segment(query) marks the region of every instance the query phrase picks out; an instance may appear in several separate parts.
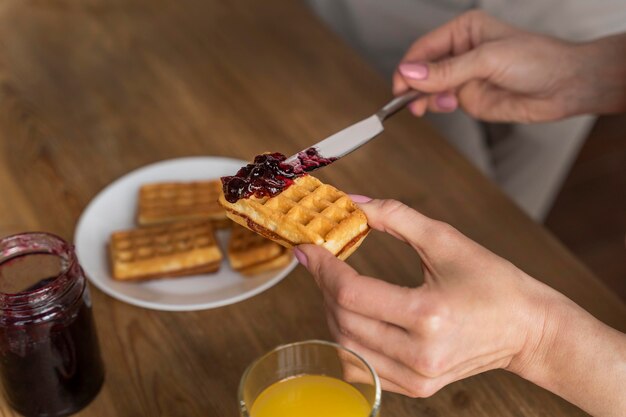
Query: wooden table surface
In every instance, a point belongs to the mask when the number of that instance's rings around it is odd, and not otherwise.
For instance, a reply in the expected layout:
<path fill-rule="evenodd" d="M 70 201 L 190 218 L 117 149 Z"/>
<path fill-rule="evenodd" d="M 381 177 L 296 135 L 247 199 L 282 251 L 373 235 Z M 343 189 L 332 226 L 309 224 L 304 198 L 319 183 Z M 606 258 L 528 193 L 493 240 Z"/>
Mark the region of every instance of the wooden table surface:
<path fill-rule="evenodd" d="M 87 203 L 107 184 L 135 168 L 160 160 L 192 155 L 223 155 L 246 159 L 266 149 L 291 153 L 373 112 L 390 97 L 388 84 L 297 1 L 211 0 L 2 0 L 0 8 L 0 235 L 30 230 L 46 230 L 72 240 L 76 221 Z M 252 360 L 280 343 L 316 338 L 328 339 L 319 290 L 301 267 L 278 285 L 252 299 L 231 306 L 199 312 L 173 313 L 145 310 L 116 301 L 92 287 L 96 320 L 107 371 L 106 383 L 96 400 L 80 416 L 237 416 L 236 390 L 242 372 Z M 626 307 L 551 235 L 529 219 L 427 126 L 405 112 L 388 122 L 387 131 L 375 141 L 319 175 L 348 192 L 399 199 L 433 217 L 444 220 L 539 279 L 560 290 L 607 323 L 622 330 L 626 327 Z M 429 416 L 572 416 L 585 414 L 555 396 L 505 371 L 494 371 L 450 385 L 431 398 L 417 400 L 384 393 L 382 417 Z M 362 272 L 408 286 L 419 283 L 419 260 L 406 247 L 380 234 L 372 234 L 349 262 Z M 3 403 L 0 416 L 15 416 Z"/>

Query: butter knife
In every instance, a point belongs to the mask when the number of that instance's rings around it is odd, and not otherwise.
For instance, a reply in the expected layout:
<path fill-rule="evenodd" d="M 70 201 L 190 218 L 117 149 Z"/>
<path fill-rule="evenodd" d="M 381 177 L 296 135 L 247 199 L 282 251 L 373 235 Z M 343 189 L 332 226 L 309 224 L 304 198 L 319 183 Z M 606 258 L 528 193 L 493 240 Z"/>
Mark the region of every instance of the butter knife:
<path fill-rule="evenodd" d="M 404 94 L 395 98 L 385 105 L 375 114 L 348 127 L 313 145 L 287 158 L 284 163 L 292 164 L 297 163 L 299 155 L 302 155 L 312 148 L 316 150 L 318 154 L 325 162 L 316 166 L 308 166 L 304 169 L 307 173 L 327 165 L 348 154 L 366 143 L 384 131 L 383 122 L 388 118 L 403 108 L 409 103 L 423 96 L 425 94 L 412 90 Z"/>

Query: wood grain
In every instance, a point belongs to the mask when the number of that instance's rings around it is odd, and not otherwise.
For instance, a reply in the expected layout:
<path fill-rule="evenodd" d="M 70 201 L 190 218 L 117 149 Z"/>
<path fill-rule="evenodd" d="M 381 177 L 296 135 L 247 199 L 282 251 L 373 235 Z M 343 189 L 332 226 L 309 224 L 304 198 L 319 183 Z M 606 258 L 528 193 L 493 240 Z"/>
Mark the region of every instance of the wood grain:
<path fill-rule="evenodd" d="M 387 84 L 308 12 L 304 5 L 295 1 L 211 0 L 3 0 L 0 7 L 0 234 L 41 228 L 71 240 L 77 219 L 86 204 L 108 183 L 131 170 L 159 160 L 192 155 L 223 155 L 246 158 L 268 149 L 291 153 L 375 111 L 390 95 Z M 121 303 L 92 288 L 96 319 L 107 370 L 106 384 L 98 397 L 80 416 L 237 416 L 236 391 L 243 369 L 256 357 L 281 343 L 314 338 L 328 339 L 319 292 L 309 276 L 300 267 L 279 285 L 248 301 L 214 310 L 185 313 L 147 311 Z M 349 192 L 399 199 L 433 217 L 444 220 L 539 279 L 560 290 L 607 323 L 624 331 L 626 314 L 623 304 L 552 236 L 530 220 L 421 121 L 402 113 L 393 119 L 382 137 L 321 173 L 320 177 Z M 508 373 L 495 371 L 455 383 L 428 399 L 416 400 L 385 393 L 382 416 L 572 416 L 585 414 L 555 396 Z M 359 270 L 406 286 L 419 284 L 419 261 L 406 247 L 380 234 L 373 234 L 349 261 Z M 0 416 L 16 415 L 2 402 Z"/>

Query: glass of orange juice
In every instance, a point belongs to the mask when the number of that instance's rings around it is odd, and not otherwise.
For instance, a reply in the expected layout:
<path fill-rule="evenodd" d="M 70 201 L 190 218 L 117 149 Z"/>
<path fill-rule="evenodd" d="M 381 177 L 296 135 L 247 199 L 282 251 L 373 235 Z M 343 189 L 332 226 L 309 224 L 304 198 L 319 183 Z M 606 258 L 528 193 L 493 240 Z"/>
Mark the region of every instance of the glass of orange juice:
<path fill-rule="evenodd" d="M 319 340 L 311 340 L 279 346 L 253 362 L 244 373 L 240 383 L 238 395 L 241 417 L 377 417 L 380 406 L 381 389 L 379 380 L 373 368 L 357 354 L 337 344 Z"/>

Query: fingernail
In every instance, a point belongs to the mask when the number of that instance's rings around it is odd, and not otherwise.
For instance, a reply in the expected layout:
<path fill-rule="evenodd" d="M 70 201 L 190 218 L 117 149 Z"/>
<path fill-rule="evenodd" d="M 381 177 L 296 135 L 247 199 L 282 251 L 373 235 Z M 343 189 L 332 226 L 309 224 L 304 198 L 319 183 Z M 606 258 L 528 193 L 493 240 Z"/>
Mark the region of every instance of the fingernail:
<path fill-rule="evenodd" d="M 306 255 L 301 250 L 296 247 L 293 251 L 295 256 L 299 263 L 301 263 L 306 269 L 308 266 L 308 259 Z"/>
<path fill-rule="evenodd" d="M 450 93 L 441 93 L 436 98 L 436 103 L 439 108 L 446 110 L 452 110 L 456 109 L 458 105 L 458 101 L 454 95 Z"/>
<path fill-rule="evenodd" d="M 400 64 L 398 68 L 401 74 L 405 77 L 417 80 L 423 80 L 427 79 L 428 75 L 428 67 L 424 64 L 416 62 L 406 62 Z"/>
<path fill-rule="evenodd" d="M 353 194 L 349 194 L 349 196 L 353 202 L 358 203 L 366 203 L 371 201 L 373 199 L 371 198 L 366 196 Z"/>

